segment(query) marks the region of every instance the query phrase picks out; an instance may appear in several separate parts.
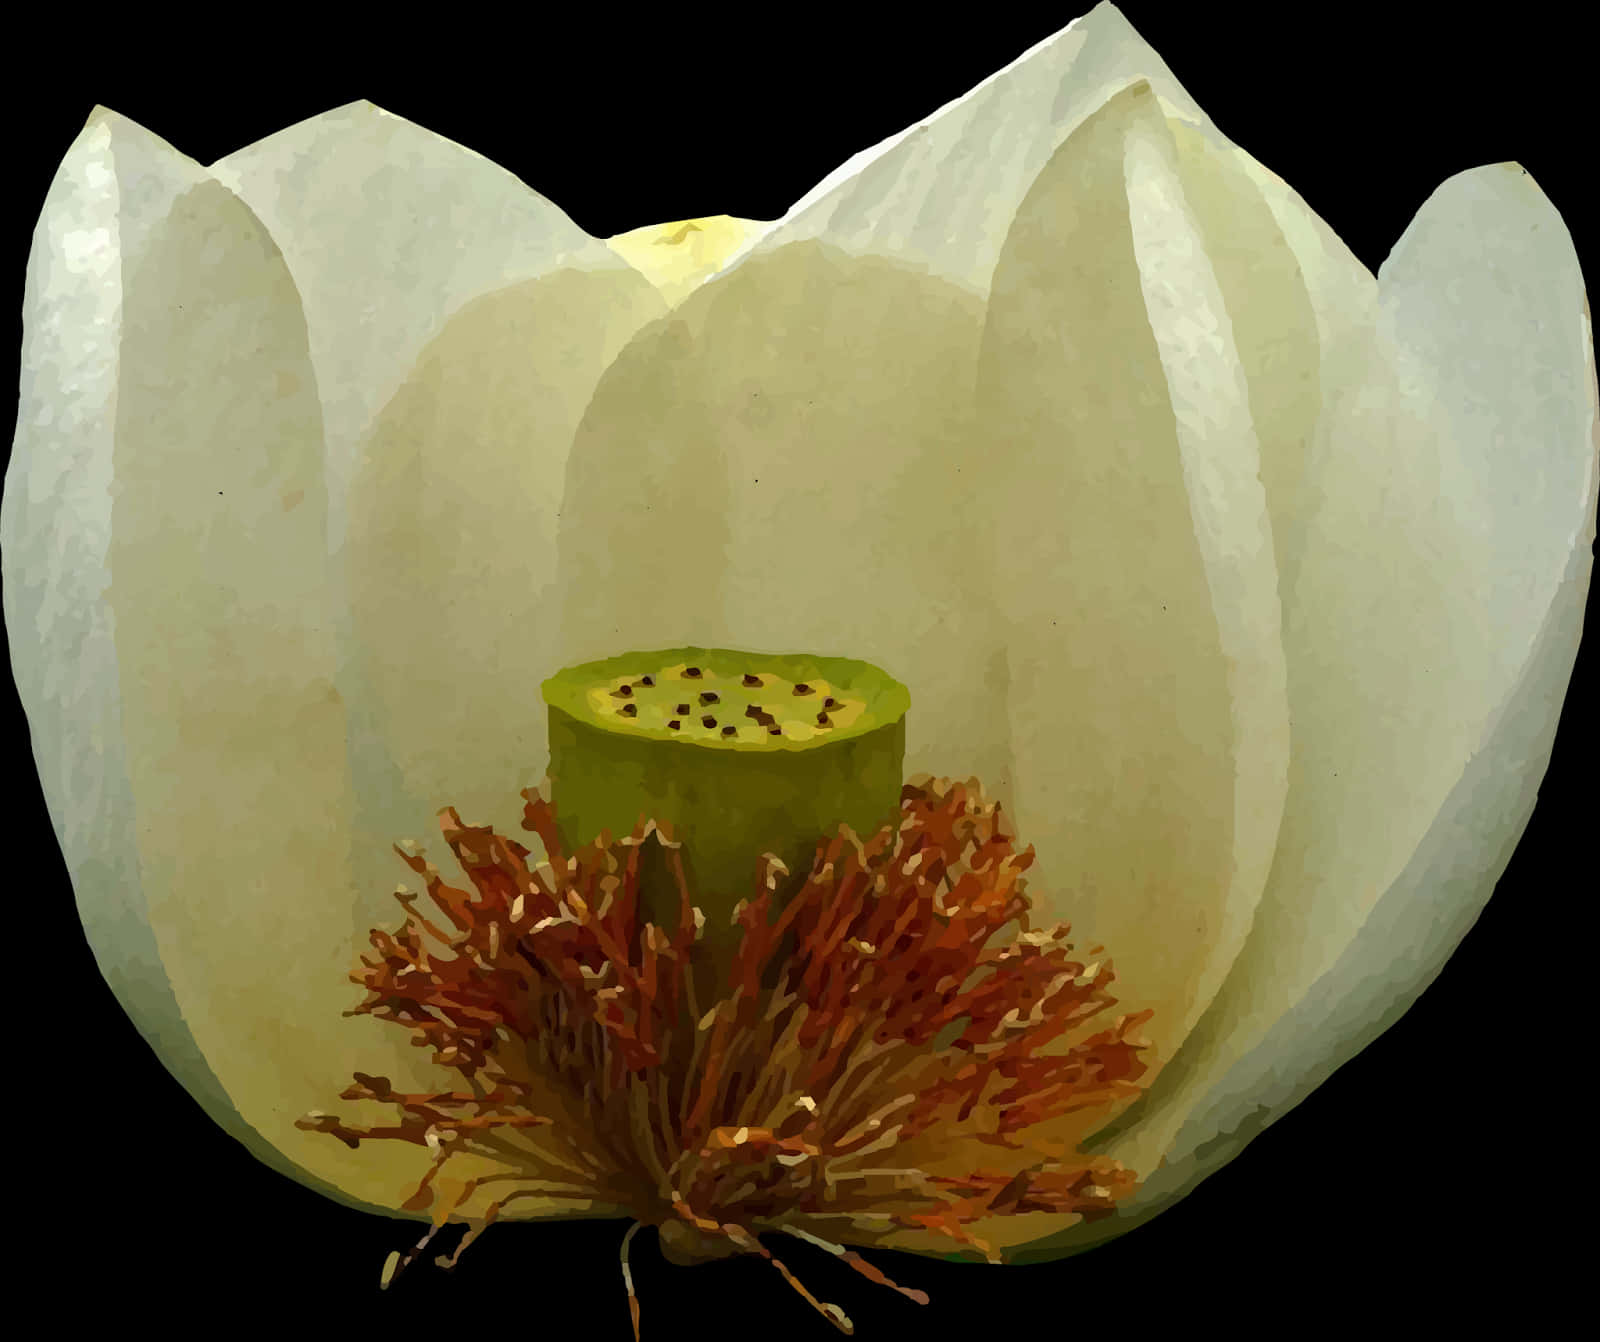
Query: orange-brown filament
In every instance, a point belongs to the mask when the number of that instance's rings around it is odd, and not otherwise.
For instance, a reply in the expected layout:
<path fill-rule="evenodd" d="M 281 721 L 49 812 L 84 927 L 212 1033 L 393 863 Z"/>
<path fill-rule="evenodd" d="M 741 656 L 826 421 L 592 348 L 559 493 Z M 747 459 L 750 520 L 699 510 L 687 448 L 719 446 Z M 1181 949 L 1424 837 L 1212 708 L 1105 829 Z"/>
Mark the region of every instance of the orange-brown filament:
<path fill-rule="evenodd" d="M 1112 968 L 1096 946 L 1090 964 L 1075 955 L 1065 924 L 1029 931 L 1024 879 L 1034 851 L 1016 851 L 1004 818 L 975 782 L 923 779 L 904 786 L 899 823 L 862 840 L 845 828 L 821 842 L 806 881 L 780 910 L 773 907 L 783 864 L 756 854 L 754 892 L 736 913 L 742 935 L 719 997 L 701 1010 L 694 988 L 702 922 L 671 834 L 652 822 L 625 838 L 564 852 L 550 801 L 530 789 L 523 824 L 545 847 L 542 863 L 519 843 L 442 811 L 442 833 L 473 888 L 451 886 L 422 855 L 402 852 L 443 921 L 425 919 L 402 889 L 403 927 L 370 934 L 377 956 L 362 959 L 363 1012 L 400 1025 L 467 1083 L 460 1089 L 401 1094 L 384 1078 L 359 1073 L 343 1098 L 392 1104 L 397 1122 L 363 1127 L 319 1112 L 299 1124 L 346 1142 L 395 1139 L 426 1147 L 433 1157 L 404 1207 L 433 1210 L 434 1228 L 385 1274 L 385 1283 L 422 1252 L 447 1218 L 464 1217 L 471 1227 L 446 1266 L 519 1198 L 611 1205 L 634 1216 L 620 1259 L 636 1338 L 640 1314 L 627 1253 L 638 1226 L 679 1223 L 706 1254 L 746 1251 L 768 1259 L 793 1289 L 845 1333 L 853 1329 L 843 1311 L 814 1297 L 756 1236 L 778 1230 L 822 1248 L 868 1279 L 920 1304 L 926 1293 L 897 1285 L 855 1252 L 805 1226 L 868 1245 L 893 1227 L 919 1227 L 995 1255 L 969 1228 L 980 1219 L 1042 1211 L 1093 1219 L 1110 1214 L 1137 1184 L 1135 1173 L 1106 1158 L 1072 1155 L 993 1170 L 975 1159 L 955 1174 L 920 1167 L 912 1143 L 932 1129 L 1026 1154 L 1029 1130 L 1071 1111 L 1117 1104 L 1138 1093 L 1145 1013 L 1117 1016 L 1091 1035 L 1083 1027 L 1112 1008 Z M 493 1158 L 507 1172 L 468 1182 L 437 1204 L 434 1178 L 461 1151 Z M 675 885 L 677 926 L 664 929 L 639 918 L 646 871 Z M 511 1187 L 475 1215 L 466 1211 L 487 1183 Z"/>

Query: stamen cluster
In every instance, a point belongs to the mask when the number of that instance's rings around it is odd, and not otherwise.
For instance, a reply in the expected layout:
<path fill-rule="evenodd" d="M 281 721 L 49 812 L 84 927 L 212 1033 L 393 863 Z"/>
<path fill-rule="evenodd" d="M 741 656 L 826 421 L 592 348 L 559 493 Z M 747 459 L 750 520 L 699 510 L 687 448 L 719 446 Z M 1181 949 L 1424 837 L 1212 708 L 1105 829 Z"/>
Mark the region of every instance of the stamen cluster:
<path fill-rule="evenodd" d="M 776 857 L 760 857 L 754 896 L 733 911 L 743 939 L 712 1000 L 700 1001 L 707 969 L 681 849 L 658 823 L 566 854 L 546 789 L 527 791 L 524 824 L 546 851 L 532 866 L 527 847 L 443 810 L 442 830 L 473 890 L 450 886 L 421 854 L 401 850 L 448 927 L 431 920 L 402 887 L 403 927 L 370 934 L 376 953 L 353 978 L 368 991 L 356 1011 L 397 1023 L 465 1082 L 461 1089 L 401 1094 L 384 1078 L 359 1073 L 342 1097 L 396 1105 L 396 1124 L 363 1128 L 320 1113 L 299 1122 L 349 1143 L 398 1138 L 428 1149 L 432 1160 L 404 1207 L 433 1210 L 434 1232 L 490 1183 L 501 1184 L 447 1264 L 519 1197 L 605 1205 L 702 1247 L 769 1254 L 755 1236 L 778 1229 L 826 1246 L 878 1281 L 883 1274 L 813 1231 L 866 1244 L 899 1227 L 920 1227 L 996 1255 L 969 1227 L 986 1217 L 1035 1211 L 1104 1217 L 1137 1182 L 1118 1162 L 1079 1154 L 1033 1159 L 1028 1131 L 1064 1114 L 1137 1095 L 1144 1012 L 1089 1025 L 1112 1006 L 1110 961 L 1076 958 L 1065 924 L 1029 931 L 1023 875 L 1035 854 L 1015 851 L 1006 821 L 975 780 L 917 779 L 903 787 L 899 822 L 862 841 L 845 827 L 823 843 L 799 888 Z M 463 1152 L 491 1158 L 502 1172 L 466 1181 L 438 1202 L 435 1177 Z M 670 930 L 641 920 L 641 888 L 676 889 L 679 917 Z M 773 1259 L 805 1297 L 839 1324 L 843 1313 L 817 1302 Z"/>

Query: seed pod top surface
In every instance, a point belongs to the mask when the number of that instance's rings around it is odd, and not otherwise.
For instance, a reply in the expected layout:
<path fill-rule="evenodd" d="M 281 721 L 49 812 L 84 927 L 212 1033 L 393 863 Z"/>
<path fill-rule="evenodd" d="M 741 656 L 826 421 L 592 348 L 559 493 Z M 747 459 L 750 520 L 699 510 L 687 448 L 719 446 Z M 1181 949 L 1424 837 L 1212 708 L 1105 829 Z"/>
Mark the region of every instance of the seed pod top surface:
<path fill-rule="evenodd" d="M 804 750 L 861 736 L 903 717 L 911 702 L 907 688 L 875 666 L 858 660 L 799 654 L 773 654 L 686 647 L 651 652 L 631 653 L 566 668 L 542 684 L 544 702 L 593 727 L 634 737 L 658 739 L 705 749 L 763 752 Z"/>

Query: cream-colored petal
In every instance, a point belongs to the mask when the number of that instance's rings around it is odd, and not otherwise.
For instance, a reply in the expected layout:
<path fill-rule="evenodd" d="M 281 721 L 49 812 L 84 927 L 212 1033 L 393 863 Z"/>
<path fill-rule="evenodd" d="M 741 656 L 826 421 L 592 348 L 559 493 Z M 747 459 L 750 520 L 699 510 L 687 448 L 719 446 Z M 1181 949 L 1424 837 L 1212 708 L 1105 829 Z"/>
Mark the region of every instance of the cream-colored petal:
<path fill-rule="evenodd" d="M 1223 300 L 1246 385 L 1260 453 L 1260 472 L 1280 575 L 1297 565 L 1303 533 L 1298 514 L 1306 459 L 1325 427 L 1319 423 L 1323 387 L 1339 387 L 1361 363 L 1376 281 L 1285 183 L 1232 145 L 1209 124 L 1195 122 L 1161 99 L 1173 140 L 1184 203 L 1193 218 Z M 1051 1259 L 1122 1232 L 1159 1207 L 1163 1173 L 1156 1170 L 1130 1212 L 1103 1222 L 1063 1227 L 1064 1218 L 1036 1214 L 984 1223 L 980 1232 L 1011 1262 Z M 1189 1053 L 1187 1042 L 1164 1067 L 1156 1093 L 1176 1087 Z M 1094 1141 L 1099 1147 L 1133 1125 L 1149 1106 L 1135 1106 Z M 940 1252 L 938 1240 L 907 1233 L 894 1237 L 900 1247 Z M 1060 912 L 1074 914 L 1073 891 L 1065 890 Z M 1159 1149 L 1147 1165 L 1133 1165 L 1147 1175 L 1159 1157 Z"/>
<path fill-rule="evenodd" d="M 301 292 L 326 425 L 329 579 L 340 634 L 339 687 L 349 707 L 357 902 L 346 934 L 353 945 L 396 915 L 389 893 L 404 872 L 390 846 L 405 837 L 439 849 L 435 813 L 448 803 L 515 834 L 521 817 L 520 789 L 537 780 L 545 765 L 544 712 L 536 684 L 549 670 L 555 525 L 571 432 L 601 371 L 628 336 L 666 306 L 644 277 L 531 188 L 480 154 L 361 101 L 304 121 L 224 159 L 215 168 L 267 223 Z"/>
<path fill-rule="evenodd" d="M 577 436 L 563 509 L 559 584 L 564 600 L 562 655 L 587 658 L 628 646 L 669 646 L 687 641 L 768 650 L 848 654 L 873 661 L 911 683 L 914 703 L 907 719 L 907 769 L 979 775 L 992 786 L 1007 786 L 1003 670 L 998 662 L 984 540 L 991 520 L 984 502 L 985 465 L 970 432 L 970 395 L 983 310 L 970 294 L 916 270 L 806 242 L 749 259 L 738 272 L 696 291 L 665 321 L 640 334 L 602 380 Z"/>
<path fill-rule="evenodd" d="M 605 239 L 608 246 L 649 280 L 669 305 L 675 305 L 707 279 L 726 267 L 736 255 L 749 248 L 757 237 L 771 227 L 771 223 L 723 215 L 665 222 L 638 228 Z"/>
<path fill-rule="evenodd" d="M 961 399 L 973 380 L 974 310 L 961 295 L 982 296 L 1018 204 L 1061 140 L 1115 89 L 1145 75 L 1173 109 L 1210 124 L 1114 6 L 1103 4 L 927 120 L 844 164 L 674 311 L 676 321 L 642 332 L 601 385 L 575 453 L 563 519 L 564 654 L 613 652 L 626 629 L 635 645 L 689 636 L 784 649 L 820 642 L 901 667 L 914 684 L 907 766 L 981 775 L 1007 805 L 1013 797 L 1003 718 L 1008 673 L 980 540 L 994 524 L 982 492 L 990 437 Z M 1283 315 L 1266 304 L 1253 331 L 1252 355 L 1271 343 L 1270 323 Z M 915 466 L 915 490 L 890 488 Z"/>
<path fill-rule="evenodd" d="M 388 1206 L 408 1171 L 381 1152 L 369 1160 L 292 1127 L 363 1059 L 380 1067 L 398 1050 L 361 1028 L 337 1040 L 324 1027 L 351 999 L 349 947 L 327 932 L 349 909 L 348 782 L 326 594 L 320 415 L 297 293 L 270 238 L 245 206 L 201 168 L 125 118 L 99 111 L 68 153 L 44 208 L 30 262 L 22 409 L 4 520 L 8 628 L 42 777 L 89 937 L 112 985 L 164 1061 L 219 1121 L 272 1163 L 346 1199 Z"/>
<path fill-rule="evenodd" d="M 613 262 L 600 271 L 566 268 L 480 296 L 452 317 L 379 416 L 366 440 L 351 492 L 345 560 L 351 634 L 350 681 L 356 688 L 357 873 L 366 888 L 379 895 L 394 885 L 393 840 L 413 836 L 437 848 L 437 809 L 454 804 L 468 820 L 521 834 L 521 789 L 536 784 L 547 766 L 546 713 L 538 683 L 570 660 L 560 640 L 561 596 L 556 551 L 568 454 L 591 390 L 623 341 L 665 305 L 642 276 Z M 639 645 L 635 631 L 613 628 L 607 651 Z"/>
<path fill-rule="evenodd" d="M 1592 336 L 1579 266 L 1564 224 L 1522 168 L 1504 163 L 1461 174 L 1445 182 L 1426 203 L 1380 272 L 1381 297 L 1367 377 L 1332 406 L 1325 447 L 1308 470 L 1305 540 L 1289 633 L 1296 755 L 1282 845 L 1250 942 L 1182 1061 L 1185 1082 L 1107 1149 L 1113 1154 L 1170 1144 L 1169 1168 L 1150 1192 L 1151 1204 L 1180 1195 L 1399 1016 L 1431 980 L 1486 902 L 1527 820 L 1545 766 L 1581 628 L 1594 532 L 1597 435 Z"/>
<path fill-rule="evenodd" d="M 1166 1060 L 1215 991 L 1245 935 L 1270 862 L 1285 786 L 1288 733 L 1275 561 L 1249 384 L 1199 214 L 1188 205 L 1178 149 L 1152 88 L 1141 82 L 1115 96 L 1058 150 L 1019 212 L 994 275 L 978 389 L 978 418 L 992 444 L 983 501 L 994 517 L 996 592 L 1006 623 L 1018 830 L 1039 849 L 1038 903 L 1091 942 L 1104 942 L 1117 968 L 1119 1009 L 1153 1008 L 1154 1062 Z"/>
<path fill-rule="evenodd" d="M 1280 591 L 1292 590 L 1309 535 L 1308 519 L 1318 483 L 1306 480 L 1309 459 L 1329 460 L 1336 420 L 1324 408 L 1366 380 L 1377 307 L 1377 281 L 1336 235 L 1285 182 L 1212 129 L 1169 114 L 1180 149 L 1187 191 L 1206 218 L 1207 246 L 1224 287 L 1250 378 L 1252 403 L 1263 448 L 1262 471 L 1278 562 Z M 1114 1149 L 1134 1168 L 1149 1172 L 1160 1161 L 1194 1097 L 1204 1087 L 1205 1051 L 1235 987 L 1230 983 L 1142 1101 L 1096 1138 L 1096 1148 Z M 1314 677 L 1297 681 L 1302 695 L 1317 694 Z M 1077 1232 L 1087 1242 L 1110 1223 Z M 1222 207 L 1205 211 L 1208 199 Z"/>
<path fill-rule="evenodd" d="M 106 600 L 121 295 L 121 239 L 127 220 L 117 170 L 118 144 L 125 162 L 142 154 L 170 169 L 182 161 L 166 147 L 105 109 L 97 109 L 64 157 L 43 204 L 28 262 L 17 430 L 6 478 L 0 540 L 3 545 L 5 614 L 13 672 L 28 720 L 34 758 L 89 941 L 103 975 L 151 1047 L 227 1130 L 283 1169 L 282 1160 L 241 1121 L 191 1038 L 166 978 L 148 917 L 135 842 L 135 814 L 121 724 L 121 700 L 111 614 Z"/>
<path fill-rule="evenodd" d="M 746 254 L 758 255 L 796 241 L 817 240 L 854 255 L 880 255 L 983 294 L 1017 208 L 1065 136 L 1118 89 L 1141 77 L 1176 110 L 1200 123 L 1207 120 L 1158 56 L 1111 3 L 1101 3 L 920 123 L 852 157 L 798 201 L 782 218 L 745 244 Z"/>
<path fill-rule="evenodd" d="M 459 307 L 488 292 L 538 277 L 562 265 L 614 267 L 619 261 L 554 205 L 504 169 L 474 151 L 361 100 L 300 122 L 217 161 L 211 171 L 245 201 L 269 229 L 301 293 L 326 426 L 332 548 L 340 545 L 345 501 L 357 463 L 357 445 L 408 374 L 420 352 Z"/>

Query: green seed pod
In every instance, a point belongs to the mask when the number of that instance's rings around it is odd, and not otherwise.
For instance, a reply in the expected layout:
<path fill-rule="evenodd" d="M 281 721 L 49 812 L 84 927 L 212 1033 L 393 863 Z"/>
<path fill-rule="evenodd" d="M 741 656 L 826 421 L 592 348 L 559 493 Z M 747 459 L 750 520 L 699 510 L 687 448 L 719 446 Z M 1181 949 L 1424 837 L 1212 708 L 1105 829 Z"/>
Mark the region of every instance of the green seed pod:
<path fill-rule="evenodd" d="M 907 688 L 875 666 L 853 659 L 692 648 L 626 654 L 567 668 L 542 684 L 549 715 L 551 795 L 568 851 L 602 833 L 627 834 L 644 818 L 663 822 L 683 847 L 684 864 L 697 902 L 706 916 L 705 937 L 712 951 L 738 942 L 729 924 L 736 903 L 755 894 L 759 859 L 766 852 L 780 857 L 795 884 L 808 872 L 818 841 L 845 823 L 864 838 L 895 817 L 903 778 L 904 716 L 911 700 Z M 664 884 L 645 898 L 646 916 L 660 925 L 673 926 L 679 913 Z"/>

